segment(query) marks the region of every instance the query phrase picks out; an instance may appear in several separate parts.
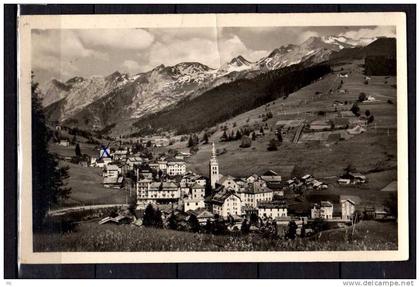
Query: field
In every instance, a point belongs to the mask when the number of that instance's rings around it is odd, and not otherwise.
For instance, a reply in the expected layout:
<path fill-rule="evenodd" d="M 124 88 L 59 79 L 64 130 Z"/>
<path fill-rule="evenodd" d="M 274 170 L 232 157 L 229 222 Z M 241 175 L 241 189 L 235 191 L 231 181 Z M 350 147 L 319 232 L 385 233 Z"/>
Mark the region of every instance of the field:
<path fill-rule="evenodd" d="M 229 131 L 234 131 L 243 126 L 269 126 L 264 131 L 264 136 L 257 137 L 250 148 L 239 148 L 240 141 L 220 142 L 223 131 L 219 128 L 210 138 L 210 142 L 214 141 L 217 149 L 227 151 L 218 157 L 221 175 L 246 176 L 254 173 L 261 174 L 269 169 L 278 170 L 285 180 L 292 175 L 301 176 L 308 173 L 330 184 L 327 192 L 343 195 L 355 195 L 361 198 L 364 204 L 380 204 L 387 195 L 379 191 L 390 182 L 397 179 L 396 101 L 395 77 L 373 76 L 366 85 L 361 61 L 354 61 L 335 68 L 334 72 L 292 94 L 286 99 L 278 99 L 268 104 L 240 115 L 217 126 L 227 126 Z M 309 123 L 314 120 L 336 117 L 336 113 L 333 106 L 334 101 L 348 102 L 344 109 L 348 110 L 357 99 L 361 92 L 374 97 L 377 101 L 370 103 L 359 103 L 361 115 L 368 109 L 375 118 L 373 123 L 367 128 L 367 132 L 334 142 L 324 141 L 304 141 L 302 138 L 314 137 L 323 138 L 322 133 L 309 132 L 305 130 L 299 143 L 293 143 L 285 141 L 279 146 L 277 151 L 267 151 L 268 142 L 275 137 L 275 126 L 277 121 L 282 120 L 301 119 Z M 369 182 L 359 187 L 343 187 L 336 184 L 337 178 L 349 164 L 367 176 Z M 189 160 L 188 165 L 193 171 L 203 174 L 208 174 L 208 163 L 211 152 L 211 145 L 200 144 L 198 152 Z M 260 116 L 269 111 L 273 112 L 273 117 L 264 122 Z M 290 174 L 281 172 L 284 166 L 294 166 L 294 172 Z M 340 78 L 336 75 L 342 69 L 349 74 L 348 78 Z M 186 150 L 185 143 L 178 142 L 172 147 Z M 341 89 L 346 89 L 346 93 L 340 93 Z M 317 114 L 321 111 L 326 113 L 322 115 Z M 342 87 L 338 89 L 342 80 Z M 392 104 L 386 102 L 392 100 Z"/>
<path fill-rule="evenodd" d="M 65 166 L 69 166 L 69 177 L 67 181 L 67 186 L 72 188 L 70 198 L 61 205 L 64 207 L 87 205 L 110 204 L 120 204 L 125 203 L 129 198 L 130 191 L 124 188 L 120 189 L 111 189 L 103 187 L 102 183 L 103 181 L 102 172 L 102 168 L 85 167 L 65 161 L 60 161 L 60 165 Z M 54 152 L 62 156 L 74 156 L 74 146 L 66 147 L 54 144 L 50 144 L 49 148 L 51 152 Z M 84 143 L 81 143 L 81 152 L 94 156 L 98 153 L 95 146 Z"/>
<path fill-rule="evenodd" d="M 311 238 L 297 239 L 293 241 L 280 239 L 265 239 L 256 234 L 252 234 L 244 236 L 238 235 L 232 235 L 216 236 L 208 234 L 195 233 L 140 227 L 133 225 L 99 225 L 95 222 L 86 222 L 79 225 L 75 231 L 59 234 L 34 234 L 34 250 L 47 252 L 64 251 L 78 252 L 83 251 L 211 251 L 287 251 L 318 250 L 327 251 L 350 250 L 388 250 L 397 249 L 397 224 L 388 222 L 382 223 L 371 221 L 366 221 L 358 224 L 352 237 L 350 228 L 324 231 Z"/>

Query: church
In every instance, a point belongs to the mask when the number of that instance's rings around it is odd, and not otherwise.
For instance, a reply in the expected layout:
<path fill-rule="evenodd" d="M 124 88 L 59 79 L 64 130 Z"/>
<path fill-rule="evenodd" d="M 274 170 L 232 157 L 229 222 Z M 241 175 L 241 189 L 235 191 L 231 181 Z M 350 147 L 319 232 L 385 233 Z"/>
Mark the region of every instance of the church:
<path fill-rule="evenodd" d="M 209 174 L 210 182 L 212 189 L 215 189 L 216 187 L 216 183 L 218 183 L 219 179 L 219 167 L 218 162 L 216 156 L 216 151 L 215 146 L 213 141 L 212 146 L 212 155 L 209 164 Z"/>

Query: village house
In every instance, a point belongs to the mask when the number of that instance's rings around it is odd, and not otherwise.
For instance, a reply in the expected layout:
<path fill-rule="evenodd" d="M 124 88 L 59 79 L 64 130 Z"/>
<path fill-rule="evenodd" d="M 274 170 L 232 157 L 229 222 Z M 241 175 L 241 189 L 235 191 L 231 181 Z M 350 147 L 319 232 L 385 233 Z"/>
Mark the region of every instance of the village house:
<path fill-rule="evenodd" d="M 312 131 L 322 131 L 331 130 L 331 123 L 325 120 L 315 120 L 310 123 L 309 129 Z"/>
<path fill-rule="evenodd" d="M 237 192 L 237 194 L 241 200 L 243 206 L 257 208 L 258 203 L 263 202 L 267 202 L 272 201 L 273 197 L 273 191 L 267 187 L 265 186 L 260 186 L 254 182 L 253 184 L 248 184 L 245 188 L 241 189 Z"/>
<path fill-rule="evenodd" d="M 355 210 L 355 202 L 349 199 L 344 199 L 346 200 L 341 200 L 341 211 L 342 217 L 341 215 L 342 220 L 346 220 L 347 221 L 351 220 L 354 214 Z"/>
<path fill-rule="evenodd" d="M 169 145 L 170 140 L 166 138 L 162 137 L 153 137 L 151 140 L 152 144 L 157 147 L 164 147 Z"/>
<path fill-rule="evenodd" d="M 117 149 L 113 154 L 113 159 L 116 160 L 125 160 L 127 159 L 128 151 L 127 149 Z"/>
<path fill-rule="evenodd" d="M 115 177 L 104 177 L 103 180 L 104 187 L 109 188 L 114 188 L 119 189 L 122 187 L 124 178 L 122 176 L 119 176 Z"/>
<path fill-rule="evenodd" d="M 169 176 L 184 175 L 185 175 L 186 171 L 186 163 L 183 161 L 174 159 L 167 162 L 167 171 L 166 171 Z"/>
<path fill-rule="evenodd" d="M 186 212 L 190 210 L 194 210 L 202 208 L 206 207 L 205 206 L 204 198 L 200 199 L 184 199 L 184 212 Z"/>
<path fill-rule="evenodd" d="M 219 181 L 219 184 L 223 186 L 227 189 L 236 191 L 236 193 L 239 189 L 239 187 L 237 183 L 236 182 L 234 177 L 227 175 L 229 176 L 222 176 Z"/>
<path fill-rule="evenodd" d="M 180 188 L 177 183 L 168 181 L 166 182 L 153 182 L 147 183 L 147 190 L 142 192 L 142 189 L 138 188 L 141 193 L 137 193 L 137 196 L 140 201 L 145 201 L 148 203 L 164 204 L 173 203 L 177 203 L 181 197 Z M 141 181 L 137 182 L 141 184 Z"/>
<path fill-rule="evenodd" d="M 315 219 L 318 218 L 328 220 L 333 218 L 333 205 L 331 202 L 327 201 L 321 201 L 320 204 L 314 204 L 313 208 L 311 210 L 311 218 Z"/>
<path fill-rule="evenodd" d="M 330 119 L 330 123 L 331 123 L 333 129 L 347 129 L 349 126 L 349 120 L 347 118 L 337 117 L 335 118 Z"/>
<path fill-rule="evenodd" d="M 193 214 L 194 214 L 198 220 L 199 224 L 203 226 L 204 225 L 206 225 L 207 221 L 213 222 L 214 220 L 214 214 L 204 208 L 198 208 L 200 209 L 190 210 L 186 213 Z"/>
<path fill-rule="evenodd" d="M 104 168 L 103 173 L 103 177 L 118 177 L 121 172 L 121 168 L 115 164 L 109 164 Z"/>
<path fill-rule="evenodd" d="M 274 219 L 282 217 L 287 217 L 287 207 L 285 203 L 286 202 L 259 202 L 257 206 L 258 211 L 258 215 L 260 218 L 267 217 Z"/>
<path fill-rule="evenodd" d="M 197 183 L 195 183 L 191 188 L 191 199 L 200 199 L 204 200 L 205 192 L 205 186 L 201 185 Z"/>
<path fill-rule="evenodd" d="M 228 190 L 221 186 L 216 189 L 216 193 L 212 197 L 210 201 L 212 212 L 226 219 L 230 215 L 241 215 L 242 211 L 241 206 L 242 206 L 240 197 L 233 192 L 235 191 Z"/>
<path fill-rule="evenodd" d="M 153 182 L 151 179 L 141 179 L 136 182 L 136 186 L 137 200 L 140 201 L 148 198 L 148 192 L 150 184 Z"/>
<path fill-rule="evenodd" d="M 67 147 L 70 145 L 69 141 L 66 139 L 62 139 L 59 141 L 59 145 Z"/>
<path fill-rule="evenodd" d="M 112 163 L 112 158 L 106 157 L 102 158 L 101 158 L 97 160 L 96 161 L 95 166 L 98 167 L 103 168 L 107 166 L 108 164 Z"/>
<path fill-rule="evenodd" d="M 135 165 L 141 165 L 143 163 L 143 159 L 140 157 L 129 157 L 126 162 L 130 169 L 131 170 L 133 170 Z"/>
<path fill-rule="evenodd" d="M 161 159 L 157 161 L 158 167 L 159 170 L 166 171 L 167 169 L 167 161 L 165 159 Z"/>
<path fill-rule="evenodd" d="M 153 174 L 150 168 L 148 167 L 141 167 L 135 170 L 137 178 L 138 179 L 153 179 Z"/>

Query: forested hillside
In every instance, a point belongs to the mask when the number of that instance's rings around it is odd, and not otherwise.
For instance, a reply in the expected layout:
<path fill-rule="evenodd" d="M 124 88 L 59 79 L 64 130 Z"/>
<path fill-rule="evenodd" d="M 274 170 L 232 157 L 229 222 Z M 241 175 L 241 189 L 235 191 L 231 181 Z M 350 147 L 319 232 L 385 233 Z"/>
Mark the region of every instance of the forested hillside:
<path fill-rule="evenodd" d="M 305 68 L 300 65 L 296 65 L 263 74 L 251 79 L 243 79 L 230 83 L 221 85 L 192 100 L 184 100 L 173 106 L 162 111 L 140 119 L 135 125 L 142 134 L 158 130 L 173 130 L 180 134 L 199 131 L 231 118 L 239 114 L 255 108 L 275 99 L 282 97 L 286 97 L 291 93 L 305 86 L 318 79 L 324 75 L 331 72 L 330 66 L 326 64 L 321 64 Z"/>

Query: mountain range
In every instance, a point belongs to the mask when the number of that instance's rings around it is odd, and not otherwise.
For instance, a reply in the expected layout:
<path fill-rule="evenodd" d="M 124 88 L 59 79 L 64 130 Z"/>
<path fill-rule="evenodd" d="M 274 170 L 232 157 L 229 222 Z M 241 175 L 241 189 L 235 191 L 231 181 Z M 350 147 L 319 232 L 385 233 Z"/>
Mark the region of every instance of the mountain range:
<path fill-rule="evenodd" d="M 292 44 L 276 48 L 266 56 L 254 62 L 250 61 L 239 55 L 216 70 L 198 62 L 185 62 L 170 66 L 160 65 L 147 72 L 133 75 L 124 74 L 117 71 L 105 77 L 96 76 L 88 78 L 74 77 L 65 82 L 61 82 L 55 79 L 51 80 L 41 91 L 43 103 L 48 119 L 84 129 L 101 129 L 119 122 L 130 119 L 138 119 L 172 107 L 178 103 L 191 100 L 221 85 L 231 83 L 241 79 L 252 79 L 261 74 L 298 64 L 302 67 L 309 67 L 327 61 L 332 58 L 340 58 L 340 54 L 348 54 L 355 50 L 359 55 L 361 50 L 369 47 L 381 39 L 372 38 L 356 40 L 341 36 L 330 36 L 326 37 L 311 37 L 298 46 Z"/>

